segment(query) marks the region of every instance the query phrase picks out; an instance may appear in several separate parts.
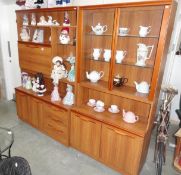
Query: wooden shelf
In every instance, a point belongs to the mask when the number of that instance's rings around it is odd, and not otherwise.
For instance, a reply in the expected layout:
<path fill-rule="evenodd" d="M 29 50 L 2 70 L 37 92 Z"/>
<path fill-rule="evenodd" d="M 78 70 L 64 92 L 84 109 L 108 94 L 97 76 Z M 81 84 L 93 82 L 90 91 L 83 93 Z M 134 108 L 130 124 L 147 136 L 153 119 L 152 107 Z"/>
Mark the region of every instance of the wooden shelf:
<path fill-rule="evenodd" d="M 62 79 L 58 81 L 71 85 L 74 86 L 75 86 L 75 82 L 71 82 L 66 79 Z"/>
<path fill-rule="evenodd" d="M 110 62 L 111 61 L 108 62 L 104 61 L 104 58 L 100 58 L 99 60 L 95 60 L 92 58 L 87 58 L 85 59 L 95 62 L 93 61 L 98 62 L 105 63 L 109 64 Z"/>
<path fill-rule="evenodd" d="M 113 95 L 118 96 L 125 98 L 131 99 L 137 101 L 139 101 L 144 103 L 153 104 L 151 103 L 153 102 L 148 99 L 148 95 L 147 95 L 140 93 L 136 92 L 136 89 L 133 87 L 126 86 L 118 87 L 113 87 L 113 89 L 111 90 L 108 89 L 108 82 L 102 81 L 101 80 L 96 83 L 91 83 L 90 81 L 86 81 L 80 82 L 80 86 L 84 87 L 85 88 L 91 89 Z"/>
<path fill-rule="evenodd" d="M 52 102 L 51 99 L 51 95 L 49 93 L 45 93 L 44 96 L 41 97 L 36 94 L 36 93 L 31 90 L 28 90 L 24 88 L 21 86 L 22 87 L 17 87 L 16 90 L 27 94 L 31 96 L 41 100 L 55 106 L 69 110 L 73 107 L 71 106 L 65 105 L 61 102 L 63 101 L 57 102 Z"/>
<path fill-rule="evenodd" d="M 151 102 L 148 98 L 148 95 L 146 94 L 138 93 L 136 90 L 136 88 L 127 86 L 116 87 L 114 86 L 112 91 L 111 92 L 112 94 L 123 97 L 131 99 L 142 102 L 150 104 L 152 104 L 152 100 Z"/>
<path fill-rule="evenodd" d="M 86 88 L 95 90 L 100 91 L 106 93 L 110 92 L 108 90 L 108 82 L 100 80 L 96 83 L 92 83 L 89 81 L 84 81 L 80 82 L 80 84 L 81 86 Z"/>
<path fill-rule="evenodd" d="M 25 44 L 37 45 L 42 46 L 51 47 L 51 44 L 49 43 L 37 43 L 29 41 L 18 41 L 18 43 Z"/>
<path fill-rule="evenodd" d="M 115 63 L 116 65 L 120 65 L 133 66 L 140 68 L 146 68 L 153 69 L 153 65 L 149 65 L 141 66 L 136 65 L 136 63 L 128 62 L 124 62 L 124 61 L 121 63 Z"/>
<path fill-rule="evenodd" d="M 95 111 L 94 110 L 93 108 L 88 106 L 84 104 L 85 105 L 78 106 L 74 106 L 72 109 L 72 110 L 82 114 L 84 115 L 88 115 L 90 117 L 94 119 L 105 123 L 124 130 L 135 134 L 143 137 L 145 134 L 147 130 L 147 122 L 145 121 L 139 120 L 137 123 L 131 124 L 124 122 L 123 118 L 122 120 L 122 116 L 121 112 L 117 114 L 113 114 L 109 112 L 108 113 L 107 107 L 104 112 L 100 113 Z"/>
<path fill-rule="evenodd" d="M 126 35 L 122 35 L 124 36 L 118 35 L 118 37 L 129 37 L 142 38 L 157 38 L 158 40 L 159 36 L 153 35 L 149 35 L 145 37 L 140 37 L 139 35 L 135 35 L 130 34 Z"/>

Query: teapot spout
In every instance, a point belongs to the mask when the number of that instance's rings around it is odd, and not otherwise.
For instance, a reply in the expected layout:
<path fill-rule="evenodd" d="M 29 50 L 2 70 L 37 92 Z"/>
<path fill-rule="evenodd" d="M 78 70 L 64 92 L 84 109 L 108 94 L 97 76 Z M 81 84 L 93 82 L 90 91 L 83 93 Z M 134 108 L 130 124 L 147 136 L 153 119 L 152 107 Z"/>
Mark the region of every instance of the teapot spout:
<path fill-rule="evenodd" d="M 123 111 L 123 118 L 124 118 L 126 113 L 124 109 L 123 109 L 122 113 Z"/>
<path fill-rule="evenodd" d="M 136 90 L 138 91 L 139 84 L 135 81 L 134 82 L 135 86 L 136 84 Z"/>
<path fill-rule="evenodd" d="M 96 32 L 95 31 L 95 28 L 92 26 L 91 25 L 92 31 Z"/>
<path fill-rule="evenodd" d="M 90 79 L 90 77 L 87 71 L 86 74 L 87 79 Z"/>

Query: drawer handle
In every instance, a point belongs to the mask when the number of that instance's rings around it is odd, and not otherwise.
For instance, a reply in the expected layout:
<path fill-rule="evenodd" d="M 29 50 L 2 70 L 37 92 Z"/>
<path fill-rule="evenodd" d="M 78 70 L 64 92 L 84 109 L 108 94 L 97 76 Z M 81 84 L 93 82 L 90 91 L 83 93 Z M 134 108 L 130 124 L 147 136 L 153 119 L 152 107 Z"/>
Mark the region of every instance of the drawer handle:
<path fill-rule="evenodd" d="M 41 51 L 44 51 L 44 48 L 42 46 Z"/>
<path fill-rule="evenodd" d="M 57 131 L 58 132 L 63 133 L 63 131 L 59 130 L 52 126 L 53 125 L 48 124 L 49 127 Z"/>

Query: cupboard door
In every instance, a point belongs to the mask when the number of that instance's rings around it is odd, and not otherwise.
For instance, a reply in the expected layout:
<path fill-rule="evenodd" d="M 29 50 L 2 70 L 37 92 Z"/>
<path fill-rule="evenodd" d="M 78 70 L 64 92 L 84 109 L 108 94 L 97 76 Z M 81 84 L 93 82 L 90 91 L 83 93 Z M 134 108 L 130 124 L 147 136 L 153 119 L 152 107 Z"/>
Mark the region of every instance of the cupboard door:
<path fill-rule="evenodd" d="M 66 110 L 55 107 L 44 103 L 43 110 L 43 128 L 44 132 L 48 134 L 49 136 L 62 143 L 66 145 L 70 144 L 69 143 L 69 133 L 68 131 L 69 127 L 68 123 L 69 123 L 68 113 Z"/>
<path fill-rule="evenodd" d="M 79 115 L 75 113 L 71 113 L 71 135 L 70 140 L 71 146 L 76 148 L 85 153 L 97 159 L 99 156 L 100 139 L 101 127 L 101 123 L 92 119 Z"/>
<path fill-rule="evenodd" d="M 29 110 L 30 120 L 30 124 L 36 128 L 39 128 L 41 131 L 42 125 L 42 102 L 39 100 L 35 98 L 29 96 L 28 98 Z"/>
<path fill-rule="evenodd" d="M 51 58 L 51 49 L 52 48 L 39 45 L 27 44 L 20 44 L 19 42 L 18 46 L 19 52 L 19 60 L 21 69 L 23 69 L 32 71 L 37 72 L 41 72 L 44 74 L 49 76 L 51 72 L 51 63 L 52 65 Z"/>
<path fill-rule="evenodd" d="M 101 144 L 100 157 L 103 162 L 114 168 L 119 171 L 129 175 L 134 174 L 138 174 L 139 169 L 139 165 L 141 154 L 142 147 L 143 143 L 143 139 L 139 137 L 121 130 L 117 129 L 114 128 L 103 124 L 102 127 Z"/>
<path fill-rule="evenodd" d="M 28 98 L 26 94 L 16 91 L 16 105 L 17 113 L 18 117 L 24 121 L 29 122 L 29 118 L 28 105 Z"/>

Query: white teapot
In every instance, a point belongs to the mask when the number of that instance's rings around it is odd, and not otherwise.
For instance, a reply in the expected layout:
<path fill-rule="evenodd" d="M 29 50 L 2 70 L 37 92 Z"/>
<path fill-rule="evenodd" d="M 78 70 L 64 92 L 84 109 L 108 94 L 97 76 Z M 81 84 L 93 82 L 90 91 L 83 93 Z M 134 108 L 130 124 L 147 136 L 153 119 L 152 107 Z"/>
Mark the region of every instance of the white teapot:
<path fill-rule="evenodd" d="M 101 35 L 105 32 L 107 31 L 107 25 L 101 26 L 99 22 L 95 27 L 91 26 L 93 32 L 97 35 Z"/>
<path fill-rule="evenodd" d="M 103 77 L 104 73 L 103 71 L 98 72 L 96 71 L 92 71 L 91 73 L 90 71 L 89 75 L 87 71 L 86 74 L 87 79 L 88 79 L 93 83 L 95 83 Z"/>
<path fill-rule="evenodd" d="M 137 60 L 136 65 L 141 66 L 145 66 L 146 63 L 145 63 L 147 59 L 150 59 L 154 46 L 155 45 L 149 46 L 144 45 L 146 44 L 140 43 L 138 44 L 136 45 L 138 45 L 137 54 Z M 150 53 L 149 53 L 149 49 L 150 49 Z M 148 52 L 149 54 L 149 55 L 148 57 Z"/>
<path fill-rule="evenodd" d="M 145 94 L 149 93 L 149 86 L 150 86 L 146 81 L 142 81 L 142 82 L 138 84 L 135 80 L 134 82 L 136 86 L 136 90 L 141 93 L 145 93 Z"/>
<path fill-rule="evenodd" d="M 20 36 L 23 42 L 24 41 L 29 41 L 30 39 L 30 32 L 29 28 L 25 27 L 24 26 L 21 30 Z"/>
<path fill-rule="evenodd" d="M 138 121 L 139 119 L 139 117 L 134 114 L 134 113 L 130 111 L 126 112 L 123 108 L 123 120 L 128 123 L 134 123 Z"/>

